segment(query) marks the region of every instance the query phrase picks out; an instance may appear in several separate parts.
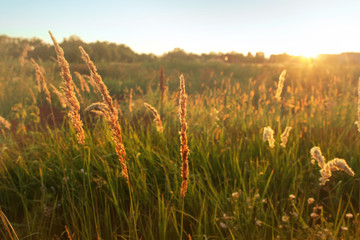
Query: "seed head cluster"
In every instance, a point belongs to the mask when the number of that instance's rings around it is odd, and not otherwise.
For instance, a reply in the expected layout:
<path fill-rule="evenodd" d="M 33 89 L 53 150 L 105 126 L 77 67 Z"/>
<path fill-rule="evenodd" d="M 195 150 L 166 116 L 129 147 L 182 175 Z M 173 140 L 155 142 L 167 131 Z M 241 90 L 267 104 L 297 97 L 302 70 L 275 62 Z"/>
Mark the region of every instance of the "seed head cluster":
<path fill-rule="evenodd" d="M 49 30 L 49 33 L 51 37 L 54 44 L 57 57 L 57 62 L 61 68 L 61 72 L 60 74 L 63 80 L 63 85 L 61 88 L 67 102 L 67 106 L 69 107 L 68 117 L 69 117 L 71 122 L 77 133 L 77 139 L 79 144 L 85 144 L 85 136 L 83 128 L 83 124 L 80 118 L 79 109 L 80 111 L 80 105 L 77 99 L 73 88 L 73 84 L 72 77 L 70 73 L 69 65 L 64 56 L 64 52 L 57 42 L 55 38 Z"/>
<path fill-rule="evenodd" d="M 100 107 L 100 111 L 102 112 L 106 119 L 110 127 L 112 139 L 115 144 L 115 149 L 122 168 L 122 176 L 126 179 L 127 183 L 129 180 L 127 166 L 125 159 L 126 157 L 126 152 L 123 143 L 120 125 L 118 119 L 118 113 L 116 109 L 113 104 L 113 101 L 106 86 L 103 81 L 101 77 L 98 73 L 95 65 L 91 60 L 89 56 L 82 47 L 79 47 L 82 55 L 83 60 L 85 61 L 89 69 L 91 76 L 97 87 L 102 96 L 103 102 L 101 103 L 96 103 L 96 107 Z"/>
<path fill-rule="evenodd" d="M 332 175 L 332 171 L 343 171 L 348 174 L 348 175 L 353 176 L 355 175 L 354 171 L 350 168 L 344 159 L 336 158 L 332 160 L 325 163 L 325 158 L 322 154 L 320 148 L 315 146 L 310 151 L 312 161 L 316 160 L 318 164 L 321 169 L 320 171 L 321 177 L 319 178 L 320 182 L 320 185 L 325 185 L 326 183 Z"/>
<path fill-rule="evenodd" d="M 274 134 L 274 130 L 269 126 L 267 127 L 265 127 L 263 131 L 263 140 L 264 142 L 268 141 L 269 145 L 270 148 L 274 148 L 275 144 L 273 143 L 275 143 Z"/>
<path fill-rule="evenodd" d="M 181 192 L 181 197 L 184 198 L 187 191 L 188 185 L 188 177 L 189 173 L 188 166 L 188 159 L 189 149 L 187 143 L 187 138 L 186 133 L 187 129 L 186 116 L 186 104 L 187 96 L 185 90 L 185 80 L 183 75 L 181 75 L 180 78 L 180 89 L 179 110 L 179 114 L 181 126 L 180 133 L 179 131 L 180 137 L 181 145 L 180 149 L 182 162 L 182 167 L 181 171 L 182 181 L 181 189 L 180 194 Z"/>

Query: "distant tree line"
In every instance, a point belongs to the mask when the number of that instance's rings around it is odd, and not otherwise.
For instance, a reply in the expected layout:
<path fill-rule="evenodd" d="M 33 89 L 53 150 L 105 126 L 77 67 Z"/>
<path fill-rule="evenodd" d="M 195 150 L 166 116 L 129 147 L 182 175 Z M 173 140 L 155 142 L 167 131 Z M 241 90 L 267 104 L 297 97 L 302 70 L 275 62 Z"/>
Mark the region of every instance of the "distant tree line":
<path fill-rule="evenodd" d="M 100 41 L 89 43 L 82 41 L 80 37 L 74 35 L 63 40 L 60 44 L 64 51 L 66 59 L 71 63 L 77 63 L 82 62 L 81 55 L 77 47 L 82 46 L 88 52 L 93 60 L 97 62 L 101 61 L 108 62 L 124 62 L 126 63 L 147 61 L 155 59 L 159 59 L 171 61 L 219 61 L 231 63 L 248 63 L 252 64 L 263 63 L 301 62 L 301 57 L 292 56 L 287 54 L 273 54 L 267 59 L 263 52 L 249 53 L 245 55 L 241 53 L 234 52 L 228 53 L 216 53 L 212 52 L 208 54 L 203 54 L 199 55 L 185 52 L 183 49 L 177 48 L 161 56 L 157 56 L 153 54 L 138 54 L 126 45 L 122 44 L 111 43 L 106 41 L 100 42 Z M 19 58 L 27 46 L 32 50 L 28 52 L 28 57 L 45 61 L 56 57 L 55 51 L 53 45 L 45 43 L 41 39 L 35 38 L 30 39 L 9 37 L 5 35 L 0 35 L 0 60 L 11 58 Z M 360 63 L 360 53 L 343 53 L 334 55 L 325 54 L 319 55 L 318 60 L 323 62 L 334 63 Z"/>
<path fill-rule="evenodd" d="M 80 62 L 82 61 L 80 52 L 78 47 L 82 45 L 95 61 L 110 61 L 129 62 L 140 61 L 148 59 L 151 55 L 145 55 L 137 54 L 128 47 L 122 44 L 118 44 L 106 42 L 85 43 L 78 36 L 72 36 L 63 40 L 60 44 L 64 51 L 66 59 L 71 63 Z M 24 49 L 25 48 L 30 46 L 32 50 L 28 52 L 28 56 L 37 59 L 46 60 L 56 57 L 55 51 L 53 45 L 48 44 L 37 38 L 28 39 L 20 38 L 12 38 L 1 34 L 0 39 L 0 58 L 17 58 L 21 56 Z"/>
<path fill-rule="evenodd" d="M 191 53 L 186 53 L 183 49 L 177 48 L 161 56 L 157 56 L 153 54 L 138 54 L 126 45 L 122 44 L 111 43 L 106 41 L 102 42 L 99 41 L 91 43 L 83 42 L 80 37 L 74 35 L 67 38 L 65 38 L 60 44 L 64 50 L 65 56 L 68 62 L 73 63 L 82 62 L 81 55 L 78 49 L 79 46 L 83 46 L 85 50 L 89 53 L 94 61 L 117 62 L 138 62 L 151 60 L 157 58 L 161 58 L 165 60 L 174 60 L 179 61 L 183 60 L 188 61 L 221 61 L 233 63 L 263 63 L 267 61 L 263 52 L 257 52 L 254 56 L 249 52 L 246 56 L 240 53 L 232 52 L 227 54 L 219 53 L 212 53 L 199 55 Z M 32 50 L 28 52 L 28 57 L 39 59 L 46 61 L 52 57 L 56 57 L 55 51 L 53 46 L 44 42 L 40 39 L 34 38 L 30 39 L 9 37 L 5 35 L 0 35 L 0 56 L 2 59 L 7 58 L 20 58 L 25 47 L 30 46 Z"/>

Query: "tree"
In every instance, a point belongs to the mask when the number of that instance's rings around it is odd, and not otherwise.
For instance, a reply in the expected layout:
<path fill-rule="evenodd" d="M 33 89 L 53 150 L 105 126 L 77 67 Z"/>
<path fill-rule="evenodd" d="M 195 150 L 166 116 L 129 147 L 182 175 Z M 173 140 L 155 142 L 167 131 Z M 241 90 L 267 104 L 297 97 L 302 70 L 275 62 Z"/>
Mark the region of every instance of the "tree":
<path fill-rule="evenodd" d="M 81 56 L 79 49 L 79 46 L 83 46 L 86 45 L 81 39 L 81 38 L 75 35 L 71 35 L 68 39 L 65 38 L 61 44 L 60 42 L 60 46 L 63 48 L 65 57 L 66 58 L 68 62 L 80 62 L 82 61 Z"/>
<path fill-rule="evenodd" d="M 264 63 L 265 61 L 265 54 L 262 52 L 256 52 L 254 60 L 255 63 Z"/>

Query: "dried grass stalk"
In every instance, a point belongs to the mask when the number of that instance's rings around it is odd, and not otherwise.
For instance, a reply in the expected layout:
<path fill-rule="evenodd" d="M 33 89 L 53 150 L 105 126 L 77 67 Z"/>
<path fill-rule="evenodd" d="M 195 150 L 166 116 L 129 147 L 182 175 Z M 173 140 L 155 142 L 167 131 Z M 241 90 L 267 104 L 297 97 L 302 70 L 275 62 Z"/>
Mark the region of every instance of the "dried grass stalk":
<path fill-rule="evenodd" d="M 38 93 L 42 92 L 41 91 L 41 87 L 42 89 L 41 84 L 41 79 L 38 75 L 37 73 L 35 78 L 36 82 L 36 88 Z"/>
<path fill-rule="evenodd" d="M 46 81 L 44 76 L 41 70 L 39 65 L 35 62 L 33 58 L 31 58 L 31 61 L 35 69 L 36 73 L 36 79 L 38 87 L 39 88 L 39 85 L 41 85 L 44 92 L 46 96 L 46 99 L 51 106 L 51 96 L 49 90 L 48 90 Z M 40 90 L 38 88 L 39 91 L 40 93 Z"/>
<path fill-rule="evenodd" d="M 59 45 L 54 37 L 50 31 L 49 32 L 51 37 L 54 44 L 57 55 L 57 61 L 61 68 L 61 72 L 60 74 L 63 80 L 63 85 L 61 89 L 67 101 L 67 105 L 70 109 L 68 113 L 68 117 L 70 118 L 71 122 L 77 133 L 77 139 L 79 144 L 85 144 L 85 137 L 83 128 L 83 124 L 80 118 L 79 112 L 80 106 L 73 89 L 73 83 L 72 78 L 70 72 L 69 65 L 64 56 L 63 49 Z"/>
<path fill-rule="evenodd" d="M 144 103 L 144 106 L 149 109 L 152 113 L 154 118 L 154 121 L 156 125 L 157 131 L 161 133 L 163 132 L 163 129 L 161 119 L 159 114 L 155 108 L 147 103 Z"/>
<path fill-rule="evenodd" d="M 98 92 L 96 84 L 92 78 L 90 76 L 86 75 L 82 75 L 84 79 L 85 78 L 86 78 L 91 86 L 92 86 L 94 93 L 97 93 Z"/>
<path fill-rule="evenodd" d="M 84 100 L 83 99 L 79 89 L 76 85 L 74 81 L 72 81 L 72 84 L 75 91 L 80 100 L 81 103 L 84 104 Z"/>
<path fill-rule="evenodd" d="M 19 240 L 19 239 L 13 227 L 10 222 L 6 216 L 3 212 L 1 208 L 0 209 L 0 218 L 8 233 L 11 240 L 15 239 L 18 240 Z"/>
<path fill-rule="evenodd" d="M 34 105 L 36 105 L 37 101 L 34 93 L 32 89 L 30 87 L 29 90 L 31 97 L 32 100 Z"/>
<path fill-rule="evenodd" d="M 86 91 L 86 92 L 90 93 L 90 89 L 89 86 L 83 77 L 80 73 L 75 71 L 74 74 L 76 75 L 80 82 L 80 87 L 82 92 Z"/>
<path fill-rule="evenodd" d="M 104 116 L 103 111 L 95 110 L 94 110 L 89 111 L 93 113 L 96 115 L 100 116 Z"/>
<path fill-rule="evenodd" d="M 354 176 L 355 174 L 352 169 L 348 166 L 345 160 L 343 159 L 336 158 L 326 163 L 325 164 L 325 159 L 321 152 L 320 148 L 315 146 L 310 151 L 312 162 L 313 162 L 313 164 L 315 159 L 318 163 L 319 167 L 321 168 L 320 172 L 321 176 L 319 179 L 320 181 L 320 185 L 325 185 L 326 183 L 332 175 L 332 171 L 343 171 L 349 175 Z"/>
<path fill-rule="evenodd" d="M 67 104 L 67 101 L 64 96 L 53 84 L 49 84 L 53 92 L 58 98 L 62 107 L 65 108 L 66 108 Z"/>
<path fill-rule="evenodd" d="M 97 103 L 93 103 L 86 108 L 85 111 L 100 110 L 100 111 L 104 110 L 108 111 L 108 108 L 106 104 L 102 102 L 95 102 Z"/>
<path fill-rule="evenodd" d="M 286 127 L 286 129 L 284 131 L 281 135 L 281 143 L 280 145 L 284 148 L 285 148 L 288 141 L 288 139 L 290 132 L 292 129 L 292 127 Z"/>
<path fill-rule="evenodd" d="M 268 127 L 264 127 L 263 134 L 263 140 L 264 142 L 268 141 L 269 145 L 270 148 L 274 148 L 275 144 L 274 146 L 275 141 L 274 137 L 274 133 L 273 129 L 269 126 Z"/>
<path fill-rule="evenodd" d="M 98 107 L 101 106 L 100 112 L 102 111 L 111 129 L 112 140 L 114 141 L 115 145 L 115 149 L 122 168 L 122 176 L 126 179 L 127 183 L 129 181 L 128 174 L 127 166 L 125 161 L 126 153 L 123 143 L 122 137 L 121 130 L 118 120 L 118 113 L 116 109 L 113 104 L 112 98 L 109 94 L 108 90 L 101 77 L 97 72 L 97 70 L 94 64 L 91 60 L 89 56 L 82 47 L 79 47 L 80 51 L 81 51 L 83 60 L 85 61 L 89 69 L 92 78 L 101 94 L 102 94 L 103 102 L 102 104 L 96 103 Z"/>
<path fill-rule="evenodd" d="M 189 176 L 188 161 L 189 149 L 187 143 L 187 139 L 186 132 L 187 128 L 186 117 L 186 104 L 187 96 L 185 90 L 185 81 L 183 75 L 181 75 L 180 78 L 180 86 L 179 107 L 179 112 L 181 127 L 181 129 L 179 133 L 180 135 L 181 146 L 180 149 L 182 161 L 182 167 L 181 171 L 182 181 L 181 189 L 180 193 L 182 198 L 184 198 L 187 191 L 188 185 L 188 174 Z"/>
<path fill-rule="evenodd" d="M 347 174 L 351 176 L 353 176 L 355 175 L 354 171 L 350 168 L 344 159 L 343 159 L 336 158 L 326 163 L 326 165 L 320 171 L 321 177 L 319 178 L 320 182 L 320 185 L 325 185 L 326 183 L 332 175 L 332 171 L 343 171 Z"/>
<path fill-rule="evenodd" d="M 68 240 L 72 240 L 72 236 L 69 231 L 66 225 L 65 224 L 65 228 L 68 238 L 70 239 Z"/>
<path fill-rule="evenodd" d="M 104 103 L 109 107 L 109 111 L 117 117 L 117 112 L 113 105 L 113 102 L 108 90 L 101 77 L 97 72 L 97 68 L 91 60 L 89 56 L 84 49 L 80 46 L 79 48 L 82 54 L 82 58 L 86 63 L 89 69 L 91 78 L 95 83 L 97 88 L 101 93 Z"/>
<path fill-rule="evenodd" d="M 85 111 L 89 111 L 97 115 L 105 116 L 104 112 L 109 112 L 108 109 L 107 105 L 102 102 L 95 102 L 97 103 L 93 103 L 86 108 Z"/>
<path fill-rule="evenodd" d="M 118 102 L 117 99 L 114 99 L 114 106 L 117 110 L 120 116 L 123 117 L 122 111 Z"/>
<path fill-rule="evenodd" d="M 280 75 L 279 78 L 278 86 L 277 89 L 275 97 L 278 101 L 281 101 L 281 95 L 285 79 L 286 71 L 287 70 L 283 70 Z"/>

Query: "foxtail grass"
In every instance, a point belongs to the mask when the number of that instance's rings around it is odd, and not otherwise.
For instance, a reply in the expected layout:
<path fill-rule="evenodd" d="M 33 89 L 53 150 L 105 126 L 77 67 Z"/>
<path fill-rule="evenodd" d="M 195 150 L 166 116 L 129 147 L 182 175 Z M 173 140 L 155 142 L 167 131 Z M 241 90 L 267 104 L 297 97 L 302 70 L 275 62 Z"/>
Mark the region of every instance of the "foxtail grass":
<path fill-rule="evenodd" d="M 189 170 L 188 161 L 189 149 L 187 143 L 187 137 L 186 133 L 187 129 L 186 114 L 186 105 L 187 95 L 185 89 L 185 80 L 183 75 L 181 75 L 180 78 L 180 84 L 179 107 L 179 115 L 181 126 L 179 134 L 180 134 L 180 138 L 181 146 L 180 148 L 182 163 L 181 173 L 182 181 L 180 192 L 180 194 L 182 198 L 182 203 L 181 220 L 180 239 L 182 239 L 183 229 L 184 202 L 185 195 L 187 191 L 188 187 L 188 182 Z"/>
<path fill-rule="evenodd" d="M 40 85 L 46 96 L 46 99 L 51 106 L 51 96 L 49 91 L 47 85 L 45 78 L 41 70 L 39 65 L 35 62 L 33 58 L 31 58 L 31 61 L 35 69 L 36 73 L 36 79 L 38 86 Z"/>
<path fill-rule="evenodd" d="M 280 145 L 284 148 L 285 148 L 288 141 L 289 136 L 290 132 L 292 129 L 292 127 L 286 127 L 286 128 L 282 134 L 281 135 L 281 141 Z"/>
<path fill-rule="evenodd" d="M 329 179 L 332 175 L 332 171 L 343 171 L 348 174 L 348 175 L 353 176 L 355 175 L 354 171 L 350 168 L 344 159 L 336 158 L 326 163 L 325 162 L 325 158 L 322 154 L 320 148 L 315 146 L 310 151 L 312 162 L 313 164 L 315 159 L 321 169 L 320 171 L 321 177 L 319 178 L 320 184 L 321 185 L 325 185 L 327 181 L 331 181 Z"/>
<path fill-rule="evenodd" d="M 34 105 L 38 104 L 37 103 L 37 101 L 34 93 L 32 89 L 30 88 L 29 87 L 29 92 L 31 96 L 31 98 L 33 102 Z"/>
<path fill-rule="evenodd" d="M 332 171 L 343 171 L 347 174 L 351 176 L 353 176 L 355 175 L 354 171 L 350 168 L 344 159 L 342 159 L 336 158 L 332 160 L 328 162 L 327 162 L 323 169 L 320 170 L 321 177 L 319 178 L 320 182 L 320 185 L 325 185 L 326 183 L 332 175 Z"/>
<path fill-rule="evenodd" d="M 53 84 L 49 84 L 50 88 L 51 88 L 53 93 L 57 96 L 60 103 L 63 108 L 66 108 L 67 104 L 67 102 L 64 96 Z"/>
<path fill-rule="evenodd" d="M 269 126 L 268 127 L 264 127 L 263 132 L 263 140 L 264 142 L 268 141 L 269 145 L 270 148 L 274 148 L 275 144 L 274 133 L 273 129 Z"/>
<path fill-rule="evenodd" d="M 85 77 L 88 81 L 88 82 L 92 87 L 95 94 L 98 93 L 97 87 L 95 82 L 94 81 L 90 76 L 86 75 L 82 75 L 82 76 L 85 80 Z"/>
<path fill-rule="evenodd" d="M 56 126 L 55 117 L 52 105 L 51 96 L 50 92 L 47 86 L 47 83 L 39 65 L 35 62 L 33 58 L 31 58 L 31 61 L 35 69 L 36 73 L 36 80 L 37 84 L 41 84 L 41 88 L 45 94 L 46 101 L 50 104 L 49 105 L 51 112 L 52 119 L 54 127 Z"/>
<path fill-rule="evenodd" d="M 75 71 L 74 73 L 77 77 L 79 79 L 81 91 L 83 92 L 87 91 L 86 92 L 90 93 L 90 89 L 89 86 L 83 77 L 80 73 Z"/>
<path fill-rule="evenodd" d="M 117 99 L 114 99 L 114 106 L 117 110 L 121 118 L 122 117 L 123 117 L 122 111 L 118 102 Z"/>
<path fill-rule="evenodd" d="M 315 146 L 316 147 L 311 148 L 310 152 L 311 156 L 311 161 L 314 165 L 316 159 L 316 162 L 317 160 L 318 165 L 320 168 L 324 168 L 325 164 L 325 158 L 322 154 L 321 149 L 319 147 Z"/>
<path fill-rule="evenodd" d="M 81 103 L 84 104 L 84 99 L 83 99 L 79 89 L 76 85 L 74 81 L 72 81 L 73 87 Z"/>
<path fill-rule="evenodd" d="M 77 140 L 79 144 L 85 144 L 85 136 L 83 128 L 83 124 L 80 118 L 79 109 L 80 111 L 80 106 L 75 94 L 73 87 L 73 83 L 72 78 L 70 72 L 69 65 L 64 56 L 64 51 L 59 45 L 54 37 L 50 31 L 48 31 L 54 44 L 57 57 L 57 61 L 61 68 L 61 72 L 60 74 L 63 80 L 63 85 L 61 89 L 65 98 L 67 102 L 67 106 L 69 107 L 68 117 L 69 117 L 71 122 L 77 133 Z"/>
<path fill-rule="evenodd" d="M 103 99 L 103 104 L 96 103 L 98 107 L 101 106 L 101 110 L 103 113 L 111 129 L 112 140 L 114 140 L 116 153 L 120 162 L 122 170 L 122 175 L 128 183 L 129 181 L 127 166 L 125 158 L 126 158 L 126 152 L 123 143 L 122 137 L 121 130 L 118 119 L 118 113 L 115 107 L 114 107 L 112 99 L 105 84 L 104 83 L 100 75 L 98 74 L 97 69 L 93 62 L 91 60 L 89 56 L 82 47 L 79 47 L 83 59 L 86 63 L 89 69 L 92 78 L 101 94 Z"/>
<path fill-rule="evenodd" d="M 189 176 L 188 161 L 189 149 L 187 143 L 187 137 L 186 133 L 187 129 L 186 116 L 186 104 L 187 96 L 185 90 L 185 80 L 183 75 L 181 75 L 180 78 L 180 91 L 179 108 L 180 124 L 181 122 L 180 136 L 181 146 L 180 148 L 182 163 L 181 175 L 182 179 L 181 189 L 180 193 L 182 198 L 184 198 L 187 191 L 188 185 L 188 174 Z"/>
<path fill-rule="evenodd" d="M 159 114 L 155 108 L 149 104 L 148 103 L 144 103 L 144 106 L 152 112 L 154 119 L 154 123 L 155 121 L 157 131 L 161 133 L 163 132 L 163 129 L 161 119 Z"/>
<path fill-rule="evenodd" d="M 286 72 L 286 70 L 283 70 L 280 75 L 279 78 L 277 89 L 275 97 L 278 101 L 281 101 L 281 95 L 284 84 Z"/>

